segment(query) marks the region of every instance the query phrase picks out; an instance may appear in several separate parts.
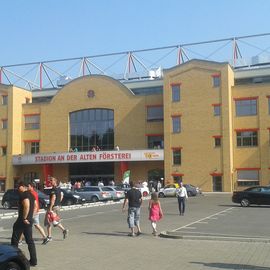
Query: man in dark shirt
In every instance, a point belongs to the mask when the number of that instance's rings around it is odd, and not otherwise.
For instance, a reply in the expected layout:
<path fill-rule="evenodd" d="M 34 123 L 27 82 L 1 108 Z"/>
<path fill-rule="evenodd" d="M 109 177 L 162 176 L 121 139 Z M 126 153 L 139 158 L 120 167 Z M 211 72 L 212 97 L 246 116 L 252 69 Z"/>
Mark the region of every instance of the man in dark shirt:
<path fill-rule="evenodd" d="M 47 244 L 50 241 L 52 241 L 52 225 L 61 229 L 63 234 L 63 239 L 65 239 L 66 238 L 68 234 L 68 230 L 64 228 L 64 226 L 59 222 L 54 221 L 50 221 L 48 217 L 50 215 L 57 215 L 59 218 L 59 212 L 61 204 L 61 202 L 63 198 L 63 194 L 58 186 L 58 181 L 55 177 L 51 177 L 50 180 L 52 188 L 50 196 L 50 204 L 46 213 L 45 218 L 44 225 L 48 227 L 47 228 L 48 235 L 46 239 L 44 239 L 43 244 Z"/>
<path fill-rule="evenodd" d="M 129 228 L 131 229 L 131 234 L 130 232 L 129 236 L 135 236 L 135 225 L 137 229 L 136 235 L 138 236 L 141 234 L 140 223 L 139 224 L 140 218 L 140 209 L 142 201 L 142 197 L 141 193 L 134 185 L 133 181 L 130 182 L 131 189 L 127 191 L 125 199 L 123 204 L 122 211 L 125 211 L 125 208 L 128 201 L 128 216 L 127 220 Z"/>
<path fill-rule="evenodd" d="M 18 217 L 13 226 L 13 231 L 11 241 L 11 245 L 18 247 L 18 244 L 21 236 L 24 235 L 28 248 L 30 255 L 30 259 L 29 261 L 31 266 L 37 265 L 37 261 L 35 244 L 33 240 L 32 233 L 32 224 L 33 214 L 35 206 L 35 199 L 33 195 L 29 192 L 27 188 L 27 184 L 20 182 L 18 186 L 19 193 L 20 195 L 18 209 Z"/>

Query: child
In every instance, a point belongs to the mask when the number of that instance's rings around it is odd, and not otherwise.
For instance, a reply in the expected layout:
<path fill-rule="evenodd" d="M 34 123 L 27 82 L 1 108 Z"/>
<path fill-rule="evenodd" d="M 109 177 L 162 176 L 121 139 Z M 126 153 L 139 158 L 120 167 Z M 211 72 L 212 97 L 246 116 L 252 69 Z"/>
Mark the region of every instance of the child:
<path fill-rule="evenodd" d="M 158 221 L 163 217 L 163 213 L 161 207 L 160 202 L 158 198 L 158 193 L 154 192 L 151 194 L 151 198 L 149 202 L 149 208 L 148 206 L 149 212 L 149 219 L 151 222 L 151 223 L 153 230 L 153 235 L 155 236 L 159 235 L 157 233 L 157 221 Z"/>

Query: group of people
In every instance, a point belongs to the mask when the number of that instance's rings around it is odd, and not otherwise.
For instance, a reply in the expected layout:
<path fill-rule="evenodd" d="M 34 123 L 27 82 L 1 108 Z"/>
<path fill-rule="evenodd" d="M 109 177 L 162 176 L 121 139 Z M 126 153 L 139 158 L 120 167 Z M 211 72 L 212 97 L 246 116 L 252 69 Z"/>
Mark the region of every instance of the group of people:
<path fill-rule="evenodd" d="M 44 224 L 47 228 L 47 236 L 39 221 L 39 205 L 38 194 L 34 187 L 36 185 L 32 182 L 28 183 L 20 182 L 18 186 L 19 195 L 20 193 L 18 212 L 18 217 L 13 226 L 13 231 L 11 241 L 11 245 L 18 247 L 23 235 L 28 246 L 30 257 L 29 262 L 31 266 L 37 266 L 37 258 L 36 249 L 32 234 L 32 225 L 36 228 L 42 236 L 43 240 L 42 244 L 44 245 L 51 241 L 52 241 L 52 226 L 57 227 L 62 231 L 64 240 L 67 237 L 68 231 L 62 224 L 60 219 L 59 212 L 60 207 L 63 196 L 57 179 L 53 177 L 50 177 L 50 183 L 52 187 L 50 195 L 50 203 L 45 215 Z M 135 186 L 132 180 L 130 184 L 131 189 L 127 191 L 122 208 L 123 213 L 128 205 L 128 211 L 127 220 L 130 231 L 129 236 L 138 236 L 142 233 L 140 226 L 140 210 L 142 202 L 142 194 Z M 157 192 L 152 192 L 148 205 L 149 214 L 149 218 L 153 232 L 154 237 L 158 235 L 157 228 L 157 222 L 163 217 L 163 213 Z M 181 182 L 177 194 L 179 210 L 180 215 L 184 215 L 185 211 L 185 202 L 188 197 L 186 189 Z"/>
<path fill-rule="evenodd" d="M 59 210 L 63 194 L 58 186 L 58 182 L 56 178 L 52 177 L 51 176 L 50 181 L 52 188 L 50 196 L 50 203 L 45 216 L 44 224 L 47 228 L 47 236 L 39 221 L 39 205 L 38 194 L 34 187 L 35 183 L 27 183 L 21 182 L 18 184 L 19 198 L 18 213 L 18 217 L 13 226 L 13 229 L 11 241 L 11 245 L 18 247 L 23 235 L 27 244 L 30 256 L 29 262 L 31 266 L 37 266 L 37 257 L 35 244 L 33 239 L 32 230 L 32 226 L 34 225 L 42 236 L 43 240 L 42 244 L 44 245 L 51 241 L 52 241 L 52 226 L 57 227 L 62 231 L 64 240 L 67 237 L 68 231 L 61 223 L 59 215 Z"/>
<path fill-rule="evenodd" d="M 137 189 L 131 180 L 130 185 L 131 189 L 127 191 L 125 199 L 122 207 L 122 211 L 126 211 L 126 207 L 128 204 L 128 211 L 127 220 L 128 226 L 131 231 L 128 235 L 133 237 L 137 235 L 138 237 L 141 233 L 140 222 L 140 210 L 142 202 L 142 196 L 141 192 Z M 149 201 L 148 206 L 149 214 L 149 218 L 153 232 L 151 233 L 155 236 L 158 236 L 157 227 L 157 222 L 163 217 L 163 213 L 157 192 L 151 192 L 151 198 Z M 177 190 L 176 194 L 178 201 L 179 214 L 184 216 L 185 210 L 185 203 L 188 197 L 187 191 L 182 182 L 181 181 Z"/>
<path fill-rule="evenodd" d="M 140 222 L 140 210 L 142 202 L 142 195 L 140 191 L 135 186 L 133 182 L 131 180 L 130 185 L 131 189 L 127 191 L 126 196 L 123 203 L 122 209 L 123 213 L 126 209 L 127 204 L 128 206 L 128 214 L 127 219 L 128 225 L 131 231 L 129 234 L 129 236 L 133 237 L 137 235 L 138 237 L 141 233 Z M 152 234 L 155 236 L 159 235 L 158 234 L 157 229 L 157 222 L 163 217 L 163 213 L 160 202 L 158 196 L 159 195 L 155 192 L 151 193 L 151 198 L 148 205 L 149 214 L 149 218 L 153 230 Z M 136 227 L 136 231 L 135 233 L 135 229 Z"/>

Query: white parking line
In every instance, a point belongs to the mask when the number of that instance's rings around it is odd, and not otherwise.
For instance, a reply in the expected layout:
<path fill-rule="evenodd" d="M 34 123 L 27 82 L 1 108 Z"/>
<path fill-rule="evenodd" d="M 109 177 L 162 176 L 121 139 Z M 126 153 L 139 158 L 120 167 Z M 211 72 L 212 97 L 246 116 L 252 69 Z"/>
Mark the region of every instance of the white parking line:
<path fill-rule="evenodd" d="M 232 208 L 229 208 L 214 214 L 201 219 L 194 222 L 190 223 L 186 225 L 173 230 L 171 231 L 174 232 L 178 230 L 180 230 L 184 228 L 189 227 L 189 226 L 197 223 L 211 218 L 216 216 L 217 215 L 221 213 L 223 213 L 229 210 L 234 208 L 235 207 L 230 207 Z"/>

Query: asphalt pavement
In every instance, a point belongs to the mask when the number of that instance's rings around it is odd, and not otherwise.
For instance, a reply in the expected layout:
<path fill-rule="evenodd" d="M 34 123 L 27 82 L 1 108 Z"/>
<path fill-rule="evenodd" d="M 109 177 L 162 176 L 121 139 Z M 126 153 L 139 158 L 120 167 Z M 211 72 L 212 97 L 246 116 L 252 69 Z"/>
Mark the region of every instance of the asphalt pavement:
<path fill-rule="evenodd" d="M 183 270 L 228 269 L 263 270 L 270 269 L 270 244 L 267 239 L 270 234 L 270 222 L 269 207 L 256 207 L 243 208 L 231 203 L 230 194 L 208 194 L 204 196 L 189 198 L 187 205 L 187 210 L 185 216 L 179 216 L 175 197 L 160 199 L 165 216 L 158 224 L 158 229 L 163 236 L 167 234 L 170 238 L 152 237 L 150 224 L 148 220 L 147 201 L 143 202 L 141 218 L 142 235 L 137 237 L 127 237 L 128 231 L 126 220 L 126 213 L 121 213 L 121 203 L 89 206 L 83 208 L 63 209 L 62 214 L 63 224 L 71 230 L 67 239 L 63 241 L 61 232 L 56 227 L 53 231 L 53 241 L 43 246 L 36 231 L 34 235 L 37 239 L 36 244 L 38 256 L 38 266 L 34 269 L 111 269 L 174 269 L 178 268 Z M 0 235 L 0 242 L 10 243 L 11 227 L 16 217 L 5 219 L 0 217 L 1 226 Z M 21 248 L 28 257 L 27 247 L 24 243 Z"/>

